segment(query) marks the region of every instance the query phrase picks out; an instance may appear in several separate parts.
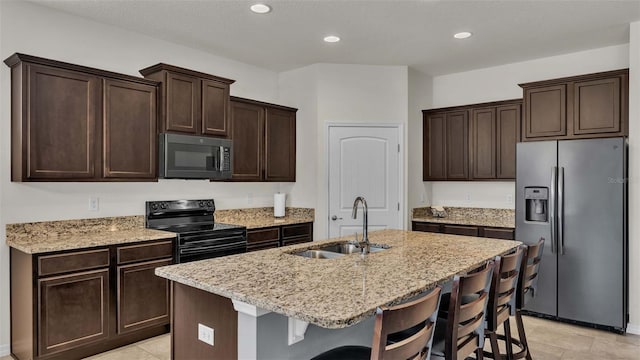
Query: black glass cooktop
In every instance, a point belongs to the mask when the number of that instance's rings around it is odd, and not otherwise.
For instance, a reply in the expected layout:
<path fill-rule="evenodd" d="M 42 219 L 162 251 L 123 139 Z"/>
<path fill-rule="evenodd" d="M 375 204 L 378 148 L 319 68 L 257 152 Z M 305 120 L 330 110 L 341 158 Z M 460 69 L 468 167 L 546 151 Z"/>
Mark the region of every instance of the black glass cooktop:
<path fill-rule="evenodd" d="M 238 225 L 231 224 L 219 223 L 213 224 L 190 224 L 172 225 L 164 227 L 159 227 L 156 229 L 178 233 L 204 232 L 209 231 L 216 231 L 238 229 L 242 229 L 246 227 Z"/>

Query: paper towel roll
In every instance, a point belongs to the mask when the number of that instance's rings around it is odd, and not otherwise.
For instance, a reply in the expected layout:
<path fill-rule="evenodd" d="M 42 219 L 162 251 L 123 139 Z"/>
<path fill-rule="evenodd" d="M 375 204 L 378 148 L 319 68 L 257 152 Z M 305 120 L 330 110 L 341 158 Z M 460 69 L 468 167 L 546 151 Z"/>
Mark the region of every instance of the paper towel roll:
<path fill-rule="evenodd" d="M 282 193 L 275 193 L 274 196 L 274 217 L 284 217 L 285 215 L 285 210 L 286 194 Z"/>

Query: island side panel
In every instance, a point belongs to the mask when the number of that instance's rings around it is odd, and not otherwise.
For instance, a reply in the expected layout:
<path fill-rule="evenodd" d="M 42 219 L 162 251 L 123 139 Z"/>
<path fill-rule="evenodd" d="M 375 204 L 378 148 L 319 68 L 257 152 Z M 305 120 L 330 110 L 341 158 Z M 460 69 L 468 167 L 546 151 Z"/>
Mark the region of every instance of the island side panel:
<path fill-rule="evenodd" d="M 374 323 L 375 316 L 372 316 L 352 326 L 339 329 L 328 329 L 310 324 L 305 333 L 303 340 L 292 345 L 287 345 L 288 331 L 288 317 L 277 313 L 268 313 L 268 314 L 257 317 L 257 330 L 256 357 L 248 357 L 249 359 L 272 360 L 288 360 L 309 359 L 333 348 L 348 345 L 372 346 Z M 246 340 L 242 338 L 240 347 Z"/>
<path fill-rule="evenodd" d="M 172 281 L 172 329 L 171 333 L 172 339 L 172 359 L 177 360 L 204 359 L 237 359 L 237 314 L 230 299 L 177 283 Z M 198 323 L 214 329 L 214 347 L 208 344 L 198 340 Z"/>

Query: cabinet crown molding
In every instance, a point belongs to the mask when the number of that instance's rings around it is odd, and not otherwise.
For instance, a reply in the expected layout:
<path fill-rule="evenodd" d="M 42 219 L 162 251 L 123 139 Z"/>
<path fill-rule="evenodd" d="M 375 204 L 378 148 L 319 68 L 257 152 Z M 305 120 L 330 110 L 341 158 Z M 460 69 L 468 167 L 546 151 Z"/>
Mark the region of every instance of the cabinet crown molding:
<path fill-rule="evenodd" d="M 9 67 L 13 68 L 24 62 L 25 63 L 41 65 L 79 72 L 96 76 L 137 83 L 154 86 L 158 86 L 160 82 L 134 76 L 109 71 L 60 61 L 19 53 L 15 53 L 3 61 Z"/>
<path fill-rule="evenodd" d="M 572 82 L 577 81 L 594 80 L 603 78 L 607 78 L 629 74 L 629 68 L 624 68 L 626 69 L 621 69 L 609 71 L 594 73 L 578 75 L 571 76 L 567 77 L 550 79 L 524 83 L 518 84 L 521 88 L 525 88 L 542 86 L 560 84 Z"/>
<path fill-rule="evenodd" d="M 514 99 L 495 101 L 479 103 L 474 104 L 460 105 L 439 108 L 427 109 L 422 110 L 422 113 L 425 114 L 433 112 L 453 111 L 462 110 L 467 110 L 471 108 L 477 109 L 485 107 L 492 107 L 505 105 L 520 104 L 524 101 L 521 97 Z"/>
<path fill-rule="evenodd" d="M 172 65 L 164 63 L 158 63 L 158 64 L 139 70 L 140 74 L 146 77 L 151 74 L 161 71 L 168 71 L 194 77 L 202 78 L 215 81 L 221 82 L 227 84 L 233 84 L 235 80 L 230 79 L 205 73 Z"/>

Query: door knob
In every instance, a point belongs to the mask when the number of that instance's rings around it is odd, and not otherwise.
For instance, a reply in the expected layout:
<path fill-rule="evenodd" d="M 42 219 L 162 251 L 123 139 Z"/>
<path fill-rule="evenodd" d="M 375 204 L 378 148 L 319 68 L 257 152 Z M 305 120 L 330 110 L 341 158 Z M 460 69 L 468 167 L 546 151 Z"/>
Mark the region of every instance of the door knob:
<path fill-rule="evenodd" d="M 342 220 L 343 218 L 341 217 L 339 218 L 335 215 L 334 214 L 331 218 L 331 220 L 335 221 L 338 220 Z"/>

